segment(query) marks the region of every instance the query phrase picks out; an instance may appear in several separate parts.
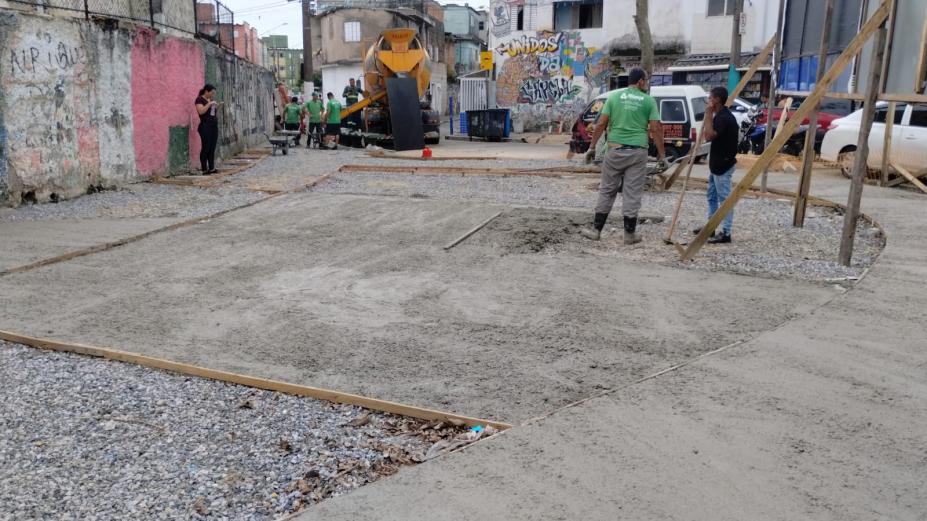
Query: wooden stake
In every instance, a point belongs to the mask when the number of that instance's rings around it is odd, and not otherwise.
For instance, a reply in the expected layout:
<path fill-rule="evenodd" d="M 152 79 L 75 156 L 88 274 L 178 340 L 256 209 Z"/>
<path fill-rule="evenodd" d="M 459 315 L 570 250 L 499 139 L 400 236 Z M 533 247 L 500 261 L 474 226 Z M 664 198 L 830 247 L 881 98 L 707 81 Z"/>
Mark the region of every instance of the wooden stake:
<path fill-rule="evenodd" d="M 703 140 L 703 133 L 699 133 L 695 145 L 690 152 L 686 162 L 687 164 L 686 174 L 683 183 L 682 189 L 678 197 L 674 212 L 666 238 L 663 240 L 668 244 L 676 244 L 673 240 L 673 235 L 681 210 L 683 201 L 686 193 L 694 162 L 694 155 L 701 144 Z"/>
<path fill-rule="evenodd" d="M 815 155 L 814 147 L 817 133 L 819 102 L 812 109 L 809 119 L 809 124 L 805 139 L 803 163 L 793 217 L 793 227 L 803 227 L 808 196 L 813 168 L 813 162 Z M 834 0 L 826 0 L 822 32 L 816 74 L 816 83 L 821 79 L 825 71 L 834 9 Z"/>
<path fill-rule="evenodd" d="M 871 128 L 874 119 L 875 105 L 879 90 L 882 61 L 884 55 L 887 33 L 884 23 L 878 27 L 873 47 L 866 93 L 852 176 L 851 185 L 844 222 L 839 255 L 839 261 L 842 265 L 850 267 L 851 263 L 862 193 L 867 170 L 869 146 L 868 142 Z M 887 18 L 887 0 L 880 7 Z"/>
<path fill-rule="evenodd" d="M 726 106 L 731 107 L 734 101 L 741 93 L 747 84 L 770 55 L 776 43 L 776 37 L 774 36 L 754 59 L 750 67 L 742 77 L 734 90 L 730 94 Z"/>
<path fill-rule="evenodd" d="M 829 69 L 806 100 L 795 112 L 793 118 L 782 127 L 766 150 L 711 218 L 702 231 L 689 246 L 683 256 L 683 260 L 692 259 L 708 239 L 710 231 L 718 227 L 726 214 L 730 212 L 759 175 L 771 162 L 794 131 L 815 104 L 819 102 L 830 86 L 841 74 L 853 56 L 863 47 L 865 43 L 883 24 L 887 16 L 887 4 L 883 2 Z"/>
<path fill-rule="evenodd" d="M 896 102 L 889 102 L 886 115 L 882 154 L 881 169 L 881 181 L 880 185 L 884 187 L 888 184 L 889 172 L 891 162 L 890 155 L 891 157 L 893 134 L 893 128 L 896 111 Z"/>
<path fill-rule="evenodd" d="M 447 251 L 459 244 L 486 226 L 492 221 L 498 217 L 504 212 L 500 211 L 495 214 L 488 219 L 476 226 L 454 241 L 443 247 L 446 252 Z"/>
<path fill-rule="evenodd" d="M 511 424 L 464 416 L 452 413 L 412 406 L 353 394 L 222 371 L 115 349 L 44 339 L 0 330 L 0 339 L 10 342 L 48 350 L 74 353 L 120 361 L 167 371 L 299 396 L 305 396 L 332 402 L 354 405 L 377 411 L 406 416 L 427 420 L 455 420 L 469 426 L 488 425 L 500 429 L 511 428 Z"/>
<path fill-rule="evenodd" d="M 927 87 L 927 17 L 925 17 L 921 35 L 920 46 L 918 53 L 918 62 L 915 78 L 914 92 L 920 94 L 924 92 Z"/>
<path fill-rule="evenodd" d="M 780 46 L 783 28 L 785 8 L 785 0 L 779 0 L 779 4 L 776 31 L 774 36 L 775 42 L 772 63 L 772 67 L 770 73 L 770 82 L 767 103 L 767 126 L 764 135 L 764 150 L 770 146 L 772 135 L 769 131 L 775 106 L 776 106 L 775 99 L 779 80 L 779 74 L 781 59 L 781 48 Z M 767 189 L 768 173 L 768 167 L 763 170 L 761 182 L 761 189 L 764 193 Z"/>
<path fill-rule="evenodd" d="M 902 167 L 896 163 L 892 162 L 891 165 L 899 174 L 906 179 L 923 192 L 927 193 L 927 186 L 923 183 L 915 176 L 906 169 Z"/>

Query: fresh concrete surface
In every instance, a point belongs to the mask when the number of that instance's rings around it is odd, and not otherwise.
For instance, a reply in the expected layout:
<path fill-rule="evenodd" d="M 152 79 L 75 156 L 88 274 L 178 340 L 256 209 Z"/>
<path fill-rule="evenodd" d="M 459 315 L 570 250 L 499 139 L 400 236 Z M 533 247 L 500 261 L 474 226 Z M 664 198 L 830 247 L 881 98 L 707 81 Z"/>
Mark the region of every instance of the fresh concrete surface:
<path fill-rule="evenodd" d="M 579 256 L 502 257 L 469 244 L 448 254 L 439 247 L 499 209 L 491 204 L 311 194 L 289 195 L 209 221 L 106 252 L 0 279 L 0 329 L 109 346 L 227 369 L 518 422 L 509 432 L 306 510 L 301 519 L 456 519 L 463 516 L 499 519 L 924 519 L 927 515 L 927 368 L 927 346 L 920 326 L 925 305 L 924 196 L 866 187 L 863 209 L 885 225 L 889 245 L 867 278 L 845 295 L 828 286 L 714 273 L 698 273 L 632 262 L 615 263 Z M 814 195 L 845 202 L 847 181 L 822 175 L 813 182 Z M 636 385 L 639 377 L 726 345 L 729 349 Z M 604 386 L 618 390 L 562 410 L 557 407 L 600 392 Z M 778 174 L 770 185 L 793 189 L 796 177 Z"/>
<path fill-rule="evenodd" d="M 125 247 L 0 279 L 1 329 L 111 347 L 228 370 L 505 421 L 519 421 L 638 378 L 658 367 L 681 361 L 721 345 L 748 338 L 810 310 L 836 294 L 836 288 L 787 280 L 757 279 L 728 274 L 697 273 L 644 263 L 620 262 L 577 253 L 558 255 L 501 255 L 490 246 L 462 245 L 448 252 L 441 248 L 501 209 L 477 202 L 301 193 L 287 195 L 197 225 L 157 235 Z M 58 310 L 49 322 L 48 309 Z"/>
<path fill-rule="evenodd" d="M 927 346 L 923 332 L 927 246 L 922 226 L 927 216 L 927 197 L 866 186 L 863 208 L 885 226 L 889 240 L 881 259 L 859 285 L 822 306 L 752 340 L 659 377 L 561 411 L 458 452 L 404 472 L 396 477 L 309 509 L 299 519 L 358 520 L 491 518 L 518 520 L 548 519 L 783 520 L 921 520 L 927 518 Z M 848 183 L 832 176 L 818 176 L 813 184 L 813 194 L 845 203 Z M 795 176 L 777 176 L 770 185 L 794 190 Z"/>
<path fill-rule="evenodd" d="M 0 221 L 0 234 L 2 245 L 0 252 L 0 272 L 101 244 L 115 241 L 149 232 L 172 224 L 177 219 L 163 218 L 138 218 L 128 219 L 57 220 L 51 221 Z"/>

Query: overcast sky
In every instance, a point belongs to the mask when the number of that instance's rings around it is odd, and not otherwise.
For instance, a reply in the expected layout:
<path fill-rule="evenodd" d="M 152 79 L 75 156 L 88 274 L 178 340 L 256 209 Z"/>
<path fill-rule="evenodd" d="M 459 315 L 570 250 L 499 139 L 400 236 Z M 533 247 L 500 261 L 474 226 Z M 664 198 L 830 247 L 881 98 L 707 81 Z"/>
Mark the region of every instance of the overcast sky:
<path fill-rule="evenodd" d="M 266 36 L 270 34 L 281 34 L 289 36 L 289 48 L 302 48 L 302 32 L 300 2 L 291 0 L 220 0 L 234 12 L 236 23 L 246 22 L 257 29 L 260 36 Z M 439 0 L 441 4 L 455 3 L 461 4 L 468 3 L 476 9 L 487 8 L 489 0 L 476 0 L 444 1 Z"/>

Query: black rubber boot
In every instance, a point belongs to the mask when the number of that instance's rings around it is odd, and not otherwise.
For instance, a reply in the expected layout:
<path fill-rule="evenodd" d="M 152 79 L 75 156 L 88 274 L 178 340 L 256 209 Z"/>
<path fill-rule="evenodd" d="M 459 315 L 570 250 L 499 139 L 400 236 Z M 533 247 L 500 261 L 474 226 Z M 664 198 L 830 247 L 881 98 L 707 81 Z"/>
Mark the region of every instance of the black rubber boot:
<path fill-rule="evenodd" d="M 580 234 L 589 239 L 595 241 L 600 240 L 601 234 L 601 230 L 603 229 L 608 217 L 609 213 L 596 213 L 594 217 L 593 227 L 581 230 Z"/>
<path fill-rule="evenodd" d="M 641 242 L 641 237 L 635 233 L 638 219 L 635 217 L 630 217 L 624 216 L 624 228 L 625 232 L 624 237 L 624 242 L 627 246 Z"/>

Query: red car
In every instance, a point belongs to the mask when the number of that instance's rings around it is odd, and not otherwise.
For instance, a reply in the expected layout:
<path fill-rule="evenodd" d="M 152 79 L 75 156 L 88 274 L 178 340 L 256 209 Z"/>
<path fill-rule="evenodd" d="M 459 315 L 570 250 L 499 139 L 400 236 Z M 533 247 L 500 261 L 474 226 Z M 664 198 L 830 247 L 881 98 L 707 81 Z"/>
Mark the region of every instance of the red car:
<path fill-rule="evenodd" d="M 844 117 L 853 111 L 852 104 L 848 100 L 830 99 L 825 98 L 822 102 L 820 111 L 818 113 L 818 127 L 825 130 L 829 128 L 834 120 Z M 764 108 L 757 117 L 757 125 L 765 125 L 767 122 L 767 109 Z M 801 104 L 805 100 L 801 99 L 794 99 L 789 111 L 789 118 L 791 118 L 791 113 L 795 111 Z M 773 110 L 773 126 L 777 125 L 783 109 L 777 108 Z M 810 122 L 807 116 L 801 123 L 807 126 Z"/>

